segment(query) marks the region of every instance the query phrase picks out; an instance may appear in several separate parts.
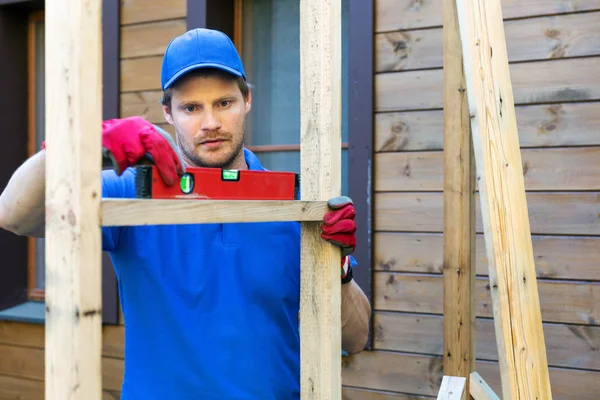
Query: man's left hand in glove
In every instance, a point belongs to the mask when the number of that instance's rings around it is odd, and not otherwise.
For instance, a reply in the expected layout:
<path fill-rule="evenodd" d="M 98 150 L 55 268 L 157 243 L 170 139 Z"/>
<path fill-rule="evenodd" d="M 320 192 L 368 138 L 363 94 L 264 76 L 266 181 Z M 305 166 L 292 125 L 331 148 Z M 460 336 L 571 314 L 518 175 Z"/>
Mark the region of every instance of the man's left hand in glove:
<path fill-rule="evenodd" d="M 331 243 L 340 247 L 342 251 L 341 255 L 342 279 L 345 281 L 352 269 L 350 256 L 354 251 L 356 247 L 356 235 L 355 237 L 356 227 L 355 220 L 356 212 L 352 200 L 346 196 L 340 196 L 329 200 L 328 203 L 330 210 L 324 217 L 324 221 L 321 227 L 322 229 L 321 237 Z"/>

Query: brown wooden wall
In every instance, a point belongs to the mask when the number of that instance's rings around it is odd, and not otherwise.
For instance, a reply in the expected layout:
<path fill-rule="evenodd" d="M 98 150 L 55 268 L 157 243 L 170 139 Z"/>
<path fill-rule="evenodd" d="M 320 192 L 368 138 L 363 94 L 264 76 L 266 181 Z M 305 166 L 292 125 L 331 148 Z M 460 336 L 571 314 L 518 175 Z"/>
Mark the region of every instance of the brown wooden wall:
<path fill-rule="evenodd" d="M 600 142 L 600 1 L 503 0 L 506 36 L 516 108 L 544 327 L 554 399 L 598 399 L 600 384 Z M 344 361 L 343 383 L 355 388 L 344 391 L 347 399 L 358 400 L 407 399 L 435 397 L 442 377 L 443 300 L 442 263 L 443 237 L 443 135 L 442 0 L 377 0 L 376 5 L 376 69 L 375 196 L 374 351 L 350 357 Z M 501 395 L 495 338 L 480 215 L 477 209 L 477 270 L 477 368 L 497 393 Z"/>
<path fill-rule="evenodd" d="M 121 59 L 121 117 L 136 115 L 144 116 L 148 121 L 157 124 L 172 133 L 171 126 L 165 122 L 161 106 L 159 102 L 162 94 L 160 81 L 162 57 L 166 47 L 172 38 L 186 32 L 186 0 L 130 0 L 122 2 Z"/>

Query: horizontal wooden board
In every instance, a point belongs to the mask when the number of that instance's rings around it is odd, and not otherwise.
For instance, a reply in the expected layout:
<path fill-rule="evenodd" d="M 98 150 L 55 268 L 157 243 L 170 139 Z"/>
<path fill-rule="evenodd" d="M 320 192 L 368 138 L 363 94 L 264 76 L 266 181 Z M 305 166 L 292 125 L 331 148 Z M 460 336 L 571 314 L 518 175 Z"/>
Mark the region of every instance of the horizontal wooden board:
<path fill-rule="evenodd" d="M 347 387 L 342 387 L 342 399 L 345 400 L 415 400 L 436 399 L 432 396 L 421 396 L 409 395 L 401 393 L 368 389 L 353 388 Z"/>
<path fill-rule="evenodd" d="M 549 103 L 596 100 L 600 99 L 600 75 L 598 71 L 598 57 L 590 58 L 564 59 L 545 61 L 510 64 L 511 81 L 513 89 L 515 104 Z M 377 74 L 375 78 L 375 90 L 376 112 L 427 109 L 441 109 L 443 105 L 443 69 L 408 71 Z"/>
<path fill-rule="evenodd" d="M 551 193 L 543 192 L 528 192 L 527 197 L 529 216 L 532 234 L 583 235 L 600 235 L 600 192 L 582 192 L 578 193 L 560 192 Z M 375 231 L 434 232 L 443 232 L 443 193 L 409 193 L 397 192 L 395 193 L 376 193 L 374 197 L 375 212 L 374 225 Z M 482 228 L 479 197 L 477 194 L 476 205 L 476 232 L 483 232 Z"/>
<path fill-rule="evenodd" d="M 0 400 L 37 400 L 44 399 L 45 395 L 44 388 L 44 382 L 40 380 L 23 379 L 18 377 L 10 376 L 0 375 Z"/>
<path fill-rule="evenodd" d="M 408 394 L 436 396 L 443 376 L 443 363 L 441 357 L 379 351 L 364 351 L 359 354 L 343 358 L 342 383 L 356 387 L 402 392 Z M 598 386 L 596 382 L 600 379 L 600 372 L 556 368 L 550 368 L 549 370 L 554 400 L 596 400 L 598 396 Z M 501 394 L 499 365 L 495 362 L 479 361 L 475 368 L 497 394 Z"/>
<path fill-rule="evenodd" d="M 120 92 L 126 92 L 137 91 L 160 90 L 161 86 L 160 80 L 162 63 L 162 56 L 154 56 L 150 57 L 121 60 L 120 64 L 121 71 L 120 78 Z"/>
<path fill-rule="evenodd" d="M 187 30 L 185 17 L 173 20 L 161 21 L 139 24 L 123 26 L 121 29 L 121 50 L 120 58 L 125 58 L 147 56 L 163 55 L 168 44 L 173 38 L 182 34 Z"/>
<path fill-rule="evenodd" d="M 391 31 L 403 29 L 410 29 L 437 26 L 442 26 L 443 16 L 441 2 L 437 0 L 375 0 L 375 32 Z M 519 18 L 550 14 L 555 14 L 600 9 L 600 0 L 530 0 L 525 2 L 521 0 L 501 0 L 503 19 Z"/>
<path fill-rule="evenodd" d="M 196 199 L 104 199 L 101 203 L 101 226 L 163 225 L 168 224 L 225 223 L 250 222 L 267 222 L 290 221 L 305 222 L 322 221 L 324 216 L 328 209 L 326 201 L 280 200 L 204 200 L 200 202 Z"/>
<path fill-rule="evenodd" d="M 45 393 L 45 383 L 41 380 L 36 380 L 28 379 L 12 376 L 0 375 L 0 400 L 37 400 L 44 399 Z M 116 391 L 110 391 L 104 390 L 102 393 L 102 400 L 120 400 L 120 393 Z"/>
<path fill-rule="evenodd" d="M 522 167 L 525 183 L 525 189 L 529 191 L 546 191 L 563 190 L 567 191 L 588 190 L 600 190 L 600 147 L 565 147 L 563 148 L 528 149 L 521 150 Z M 376 174 L 374 181 L 374 187 L 376 191 L 442 191 L 444 186 L 444 154 L 440 151 L 434 152 L 412 152 L 382 153 L 376 154 L 374 162 Z"/>
<path fill-rule="evenodd" d="M 121 0 L 121 24 L 125 25 L 128 24 L 179 18 L 185 17 L 187 13 L 187 0 L 154 0 L 150 1 L 146 0 Z"/>
<path fill-rule="evenodd" d="M 121 93 L 120 98 L 120 113 L 122 118 L 133 116 L 140 116 L 152 123 L 162 124 L 166 123 L 161 102 L 163 92 L 159 90 L 157 91 L 142 91 L 125 93 Z"/>
<path fill-rule="evenodd" d="M 394 311 L 443 314 L 443 279 L 441 275 L 413 275 L 385 272 L 375 272 L 374 281 L 375 288 L 373 302 L 374 309 L 382 311 Z M 543 322 L 557 322 L 579 324 L 600 325 L 600 282 L 592 283 L 577 281 L 538 280 L 538 286 Z M 476 314 L 480 317 L 492 317 L 492 305 L 489 287 L 489 279 L 481 277 L 476 279 Z"/>
<path fill-rule="evenodd" d="M 571 14 L 530 19 L 508 21 L 504 24 L 507 49 L 509 62 L 537 60 L 596 55 L 600 54 L 600 30 L 597 25 L 600 20 L 600 11 L 591 13 Z M 396 31 L 377 34 L 375 38 L 375 72 L 385 72 L 429 68 L 438 68 L 443 66 L 443 29 L 441 28 L 406 31 Z"/>
<path fill-rule="evenodd" d="M 0 321 L 0 344 L 24 347 L 29 347 L 41 349 L 45 348 L 45 325 L 41 324 L 32 324 L 14 321 Z M 120 358 L 124 357 L 124 326 L 103 325 L 102 330 L 102 355 L 107 357 Z"/>
<path fill-rule="evenodd" d="M 590 102 L 588 103 L 565 103 L 541 105 L 524 105 L 515 107 L 517 122 L 520 148 L 539 147 L 593 145 L 600 145 L 600 134 L 598 128 L 600 124 L 600 102 Z M 422 150 L 442 150 L 444 141 L 443 132 L 443 110 L 429 110 L 427 111 L 376 113 L 375 119 L 374 151 L 379 152 L 386 152 Z"/>
<path fill-rule="evenodd" d="M 443 355 L 443 319 L 441 315 L 376 312 L 374 316 L 374 343 L 375 349 L 435 355 L 439 356 Z M 600 370 L 600 326 L 567 325 L 544 322 L 543 327 L 549 365 L 561 367 L 578 368 Z M 480 359 L 498 361 L 498 354 L 493 319 L 480 318 L 476 319 L 476 357 Z"/>
<path fill-rule="evenodd" d="M 45 377 L 44 372 L 45 364 L 44 349 L 12 346 L 0 344 L 0 374 L 19 377 L 36 380 L 43 380 Z M 124 372 L 124 363 L 122 359 L 118 359 L 102 357 L 102 377 L 103 389 L 110 390 L 120 391 Z"/>
<path fill-rule="evenodd" d="M 540 236 L 532 235 L 532 242 L 537 276 L 545 278 L 584 280 L 600 280 L 600 237 L 554 236 Z M 374 234 L 374 270 L 416 273 L 443 273 L 443 243 L 444 239 L 443 234 L 387 232 L 379 232 Z M 476 271 L 478 275 L 488 276 L 488 265 L 483 234 L 478 234 L 475 242 L 476 254 Z"/>

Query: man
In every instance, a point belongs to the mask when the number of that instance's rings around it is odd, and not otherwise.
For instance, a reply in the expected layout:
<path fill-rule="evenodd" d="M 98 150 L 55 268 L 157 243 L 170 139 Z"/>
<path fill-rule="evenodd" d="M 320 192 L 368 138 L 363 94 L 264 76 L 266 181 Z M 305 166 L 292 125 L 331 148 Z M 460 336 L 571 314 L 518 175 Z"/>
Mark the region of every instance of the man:
<path fill-rule="evenodd" d="M 293 222 L 202 224 L 120 227 L 103 227 L 102 232 L 103 250 L 110 252 L 118 279 L 121 302 L 126 324 L 125 365 L 122 399 L 294 399 L 299 397 L 299 322 L 300 224 Z M 196 28 L 174 39 L 166 49 L 162 69 L 163 107 L 166 120 L 175 128 L 178 152 L 150 124 L 138 117 L 104 121 L 102 128 L 103 150 L 114 160 L 115 169 L 102 172 L 103 197 L 135 197 L 135 166 L 148 152 L 166 184 L 175 184 L 186 166 L 264 170 L 255 155 L 243 146 L 245 117 L 251 108 L 251 96 L 241 60 L 231 40 L 221 32 Z M 342 248 L 342 347 L 351 354 L 361 351 L 367 338 L 370 306 L 362 291 L 352 279 L 351 254 L 355 247 L 354 209 L 351 200 L 343 197 L 330 200 L 331 211 L 324 218 L 322 237 Z M 24 163 L 15 173 L 0 198 L 0 226 L 21 235 L 44 236 L 44 182 L 45 154 L 43 150 Z"/>

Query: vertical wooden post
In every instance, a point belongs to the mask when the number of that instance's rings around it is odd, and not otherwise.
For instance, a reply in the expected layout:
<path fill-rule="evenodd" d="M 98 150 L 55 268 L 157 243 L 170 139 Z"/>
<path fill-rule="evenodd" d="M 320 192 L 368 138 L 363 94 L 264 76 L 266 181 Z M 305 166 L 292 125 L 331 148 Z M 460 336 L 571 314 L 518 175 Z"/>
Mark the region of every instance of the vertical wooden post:
<path fill-rule="evenodd" d="M 444 270 L 444 375 L 466 377 L 465 394 L 469 393 L 469 375 L 475 368 L 475 211 L 475 172 L 469 118 L 469 112 L 463 68 L 462 51 L 455 0 L 444 0 L 443 7 L 444 20 L 443 24 L 444 110 Z"/>
<path fill-rule="evenodd" d="M 301 137 L 301 196 L 303 200 L 325 200 L 341 194 L 341 0 L 300 0 L 300 7 Z M 341 400 L 341 304 L 340 251 L 320 238 L 320 222 L 304 222 L 302 227 L 300 322 L 301 344 L 301 390 L 303 399 Z"/>
<path fill-rule="evenodd" d="M 552 399 L 533 253 L 521 157 L 500 0 L 457 0 L 457 6 L 466 80 L 481 206 L 481 210 L 489 269 L 490 283 L 502 382 L 503 399 Z"/>
<path fill-rule="evenodd" d="M 101 0 L 59 0 L 46 7 L 46 116 L 47 144 L 46 177 L 46 294 L 45 391 L 47 400 L 83 399 L 92 400 L 101 399 L 101 242 L 99 210 L 100 202 L 102 82 Z"/>

